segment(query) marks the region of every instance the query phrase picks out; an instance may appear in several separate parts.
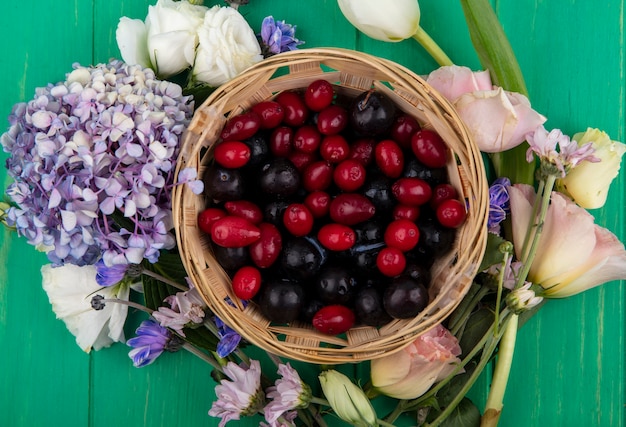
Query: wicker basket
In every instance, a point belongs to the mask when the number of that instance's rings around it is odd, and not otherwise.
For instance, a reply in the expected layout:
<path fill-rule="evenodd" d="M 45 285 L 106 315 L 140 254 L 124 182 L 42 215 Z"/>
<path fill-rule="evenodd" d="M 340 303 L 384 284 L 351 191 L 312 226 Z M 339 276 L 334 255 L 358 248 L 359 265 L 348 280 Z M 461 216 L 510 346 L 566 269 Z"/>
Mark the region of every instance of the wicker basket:
<path fill-rule="evenodd" d="M 412 115 L 425 127 L 432 128 L 442 136 L 453 153 L 448 164 L 449 179 L 468 203 L 468 217 L 464 225 L 458 229 L 454 249 L 433 265 L 429 305 L 415 318 L 392 321 L 380 328 L 356 326 L 341 336 L 329 336 L 318 332 L 310 325 L 294 322 L 288 326 L 271 324 L 254 304 L 242 305 L 232 292 L 229 279 L 212 255 L 208 237 L 197 227 L 197 214 L 206 207 L 205 196 L 193 194 L 186 186 L 177 186 L 173 195 L 173 211 L 179 249 L 188 274 L 213 312 L 251 343 L 277 355 L 313 363 L 328 364 L 355 362 L 376 358 L 398 350 L 446 318 L 455 308 L 468 290 L 485 250 L 487 233 L 488 189 L 481 155 L 451 105 L 419 77 L 407 69 L 390 61 L 353 51 L 338 49 L 306 49 L 276 55 L 257 64 L 236 78 L 220 87 L 197 109 L 184 138 L 177 168 L 196 167 L 201 175 L 212 158 L 210 147 L 218 140 L 220 131 L 228 118 L 244 111 L 254 104 L 273 97 L 281 91 L 304 88 L 315 79 L 325 79 L 333 84 L 338 93 L 352 97 L 373 87 L 389 96 L 401 110 Z"/>

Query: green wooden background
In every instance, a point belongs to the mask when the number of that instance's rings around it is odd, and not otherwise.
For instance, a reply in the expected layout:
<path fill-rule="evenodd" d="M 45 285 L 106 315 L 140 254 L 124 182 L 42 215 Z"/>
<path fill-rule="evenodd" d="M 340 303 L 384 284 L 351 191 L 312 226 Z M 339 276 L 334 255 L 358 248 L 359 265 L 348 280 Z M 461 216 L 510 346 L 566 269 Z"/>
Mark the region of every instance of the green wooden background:
<path fill-rule="evenodd" d="M 214 426 L 218 422 L 206 414 L 215 395 L 207 366 L 184 352 L 167 355 L 145 369 L 133 368 L 123 343 L 99 352 L 82 353 L 61 321 L 56 320 L 40 284 L 40 267 L 47 259 L 14 235 L 0 229 L 0 426 Z M 501 426 L 625 426 L 624 283 L 614 283 L 565 300 L 551 302 L 521 330 Z M 625 140 L 625 71 L 624 0 L 501 0 L 493 3 L 521 63 L 534 107 L 549 118 L 546 127 L 557 127 L 569 134 L 585 130 L 587 126 L 602 128 L 616 140 Z M 150 0 L 23 0 L 4 2 L 0 17 L 0 116 L 7 117 L 14 102 L 31 99 L 35 87 L 62 79 L 74 61 L 86 65 L 118 56 L 114 30 L 121 15 L 144 19 Z M 340 13 L 335 0 L 252 0 L 242 11 L 256 31 L 266 14 L 298 25 L 298 36 L 307 41 L 306 47 L 329 46 L 353 48 L 395 60 L 424 75 L 436 66 L 413 40 L 395 44 L 376 42 L 356 33 Z M 457 0 L 421 0 L 422 24 L 458 64 L 478 68 L 478 62 L 470 43 L 460 5 Z M 624 222 L 626 173 L 622 173 L 605 208 L 593 212 L 598 221 L 626 241 Z M 486 376 L 471 392 L 481 406 L 486 392 Z M 313 380 L 316 371 L 307 367 L 304 375 Z M 257 425 L 258 418 L 242 424 Z M 4 167 L 0 173 L 6 188 Z"/>

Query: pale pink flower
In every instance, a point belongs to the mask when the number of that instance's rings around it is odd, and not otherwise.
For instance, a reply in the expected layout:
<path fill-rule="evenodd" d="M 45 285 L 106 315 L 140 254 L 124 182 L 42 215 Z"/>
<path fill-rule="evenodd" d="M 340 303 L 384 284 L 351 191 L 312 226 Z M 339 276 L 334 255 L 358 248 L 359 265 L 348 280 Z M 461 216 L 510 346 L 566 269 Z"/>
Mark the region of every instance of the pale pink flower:
<path fill-rule="evenodd" d="M 196 288 L 192 288 L 184 292 L 179 292 L 174 295 L 169 296 L 163 301 L 170 305 L 170 307 L 160 306 L 152 315 L 162 326 L 172 329 L 185 338 L 183 330 L 185 326 L 197 325 L 203 323 L 205 315 L 205 311 L 206 305 L 200 296 Z"/>
<path fill-rule="evenodd" d="M 545 122 L 546 118 L 532 109 L 529 101 L 525 96 L 518 93 L 506 91 L 499 87 L 492 86 L 489 77 L 481 72 L 472 72 L 468 67 L 446 66 L 432 72 L 425 81 L 430 84 L 452 103 L 469 132 L 481 151 L 492 153 L 508 150 L 520 144 L 525 141 L 526 135 Z"/>
<path fill-rule="evenodd" d="M 461 355 L 461 349 L 456 338 L 446 329 L 442 325 L 437 326 L 420 336 L 412 343 L 400 351 L 391 354 L 371 361 L 371 375 L 372 385 L 383 394 L 399 399 L 413 399 L 422 395 L 435 383 L 449 376 L 457 367 L 460 360 L 457 356 Z"/>
<path fill-rule="evenodd" d="M 570 296 L 610 281 L 626 279 L 626 251 L 623 244 L 608 230 L 595 224 L 593 216 L 568 198 L 557 192 L 553 192 L 540 238 L 538 248 L 530 269 L 528 280 L 544 288 L 543 297 L 560 298 Z M 514 247 L 519 258 L 528 227 L 531 222 L 532 208 L 536 195 L 533 188 L 527 185 L 516 184 L 509 189 Z"/>
<path fill-rule="evenodd" d="M 460 96 L 467 93 L 478 91 L 488 91 L 493 89 L 491 79 L 488 70 L 474 72 L 469 68 L 455 65 L 441 67 L 431 72 L 427 78 L 427 83 L 437 90 L 443 96 L 450 101 L 454 101 Z"/>
<path fill-rule="evenodd" d="M 274 386 L 267 388 L 267 397 L 274 400 L 268 403 L 264 409 L 265 417 L 271 427 L 276 427 L 280 426 L 279 418 L 289 411 L 301 408 L 305 408 L 308 404 L 312 395 L 310 387 L 301 380 L 297 371 L 291 367 L 289 363 L 278 365 L 278 373 L 282 376 L 276 382 Z"/>
<path fill-rule="evenodd" d="M 219 423 L 219 427 L 224 427 L 227 422 L 231 420 L 239 420 L 242 415 L 247 416 L 255 414 L 262 409 L 264 402 L 264 396 L 260 384 L 261 369 L 259 361 L 252 360 L 248 369 L 239 366 L 233 362 L 229 362 L 223 369 L 225 375 L 232 380 L 221 380 L 220 385 L 216 386 L 215 390 L 217 397 L 208 413 L 212 416 L 221 418 Z"/>
<path fill-rule="evenodd" d="M 549 132 L 542 126 L 538 126 L 533 132 L 525 136 L 530 146 L 527 151 L 526 158 L 529 163 L 533 160 L 533 153 L 539 157 L 542 163 L 547 163 L 554 166 L 560 174 L 560 177 L 565 177 L 568 171 L 584 161 L 599 162 L 600 160 L 593 155 L 595 150 L 591 142 L 585 144 L 579 147 L 577 143 L 571 140 L 569 136 L 565 135 L 558 129 L 554 129 Z"/>

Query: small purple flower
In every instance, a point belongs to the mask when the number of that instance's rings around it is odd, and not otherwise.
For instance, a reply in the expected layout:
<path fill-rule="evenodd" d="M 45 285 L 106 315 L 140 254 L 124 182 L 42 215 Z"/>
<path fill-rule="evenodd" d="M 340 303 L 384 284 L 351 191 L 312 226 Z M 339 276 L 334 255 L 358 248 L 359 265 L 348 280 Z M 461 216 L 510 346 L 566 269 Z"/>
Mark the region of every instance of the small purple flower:
<path fill-rule="evenodd" d="M 223 380 L 216 386 L 215 390 L 217 397 L 208 413 L 211 416 L 220 418 L 219 427 L 224 427 L 229 420 L 239 420 L 241 416 L 248 416 L 253 415 L 262 410 L 265 403 L 264 393 L 261 388 L 260 383 L 261 370 L 259 361 L 252 360 L 248 369 L 241 367 L 230 361 L 223 369 L 224 373 L 231 381 L 227 380 Z"/>
<path fill-rule="evenodd" d="M 227 325 L 218 317 L 214 317 L 215 323 L 218 329 L 219 339 L 216 350 L 218 356 L 223 358 L 227 356 L 235 350 L 239 344 L 241 340 L 241 336 L 235 331 Z"/>
<path fill-rule="evenodd" d="M 310 387 L 301 380 L 296 370 L 288 363 L 278 365 L 278 373 L 282 376 L 275 383 L 275 385 L 267 388 L 267 397 L 273 400 L 266 405 L 264 409 L 265 418 L 269 423 L 269 427 L 278 427 L 282 424 L 279 419 L 282 417 L 289 417 L 290 411 L 307 407 L 311 399 L 312 395 Z"/>
<path fill-rule="evenodd" d="M 129 356 L 133 361 L 134 367 L 143 367 L 150 364 L 165 350 L 173 352 L 179 350 L 183 342 L 171 333 L 168 329 L 161 326 L 153 320 L 149 319 L 142 322 L 136 331 L 137 336 L 128 340 L 127 344 L 134 348 L 129 352 Z"/>
<path fill-rule="evenodd" d="M 119 264 L 110 266 L 106 266 L 102 259 L 95 264 L 96 268 L 96 280 L 99 285 L 105 287 L 111 286 L 115 285 L 121 281 L 125 278 L 128 267 L 128 265 L 124 264 Z"/>
<path fill-rule="evenodd" d="M 505 219 L 507 214 L 510 212 L 509 199 L 507 188 L 511 183 L 509 179 L 505 177 L 495 179 L 489 190 L 489 197 L 490 201 L 488 223 L 489 230 L 496 233 L 499 231 L 499 224 Z"/>
<path fill-rule="evenodd" d="M 296 26 L 285 23 L 285 21 L 275 21 L 273 16 L 267 16 L 263 21 L 260 36 L 262 46 L 266 57 L 283 52 L 294 50 L 304 42 L 295 37 Z"/>

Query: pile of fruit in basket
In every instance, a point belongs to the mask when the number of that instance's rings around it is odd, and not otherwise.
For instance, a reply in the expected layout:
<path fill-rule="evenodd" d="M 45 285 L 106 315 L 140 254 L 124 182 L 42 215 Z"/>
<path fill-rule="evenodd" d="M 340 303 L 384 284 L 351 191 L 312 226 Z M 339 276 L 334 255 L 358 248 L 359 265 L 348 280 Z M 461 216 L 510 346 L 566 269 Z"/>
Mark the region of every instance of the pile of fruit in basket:
<path fill-rule="evenodd" d="M 453 246 L 456 230 L 466 219 L 466 209 L 455 188 L 448 182 L 447 165 L 452 156 L 442 138 L 434 131 L 422 128 L 415 118 L 403 112 L 379 90 L 367 90 L 351 100 L 338 94 L 327 80 L 316 80 L 300 91 L 285 91 L 229 119 L 213 149 L 213 160 L 203 176 L 208 205 L 198 216 L 198 227 L 209 235 L 214 256 L 231 278 L 234 294 L 241 299 L 254 301 L 269 320 L 278 323 L 306 321 L 325 334 L 340 334 L 355 325 L 381 326 L 394 318 L 412 318 L 424 309 L 429 301 L 430 268 L 435 260 Z"/>

